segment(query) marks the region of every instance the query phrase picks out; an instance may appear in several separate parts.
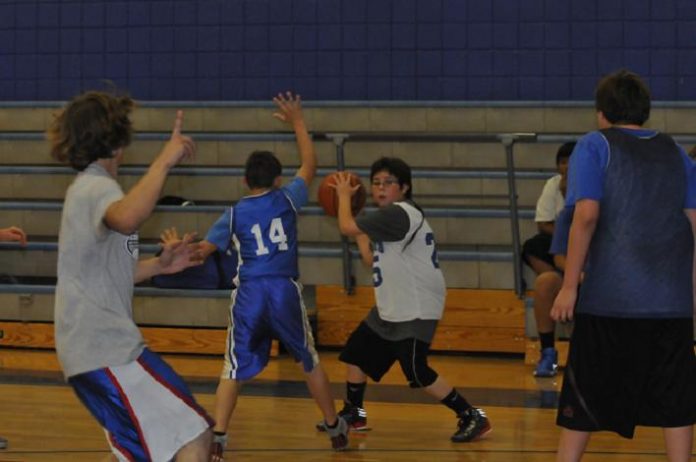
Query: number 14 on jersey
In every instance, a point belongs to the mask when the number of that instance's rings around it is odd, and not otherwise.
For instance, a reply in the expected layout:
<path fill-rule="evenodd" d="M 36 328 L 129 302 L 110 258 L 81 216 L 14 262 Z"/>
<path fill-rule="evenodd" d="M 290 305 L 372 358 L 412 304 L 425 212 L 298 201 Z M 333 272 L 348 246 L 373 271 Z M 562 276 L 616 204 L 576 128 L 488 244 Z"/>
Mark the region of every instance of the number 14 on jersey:
<path fill-rule="evenodd" d="M 272 244 L 277 244 L 279 251 L 288 251 L 287 236 L 283 228 L 282 219 L 277 217 L 272 220 L 270 225 L 268 238 Z M 269 254 L 269 248 L 265 245 L 260 224 L 258 222 L 252 226 L 251 230 L 256 240 L 257 246 L 256 255 L 259 256 Z"/>

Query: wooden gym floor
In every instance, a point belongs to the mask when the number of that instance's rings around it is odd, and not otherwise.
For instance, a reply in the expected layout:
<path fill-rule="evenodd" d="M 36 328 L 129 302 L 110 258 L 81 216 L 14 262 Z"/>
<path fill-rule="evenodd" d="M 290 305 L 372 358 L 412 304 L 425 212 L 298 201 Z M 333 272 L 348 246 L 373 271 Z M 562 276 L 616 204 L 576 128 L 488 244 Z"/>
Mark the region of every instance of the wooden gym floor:
<path fill-rule="evenodd" d="M 238 461 L 347 461 L 443 461 L 532 462 L 553 460 L 559 432 L 555 424 L 555 405 L 561 379 L 533 379 L 531 366 L 525 366 L 521 358 L 450 356 L 433 355 L 430 364 L 474 404 L 485 409 L 493 425 L 493 431 L 485 441 L 466 444 L 453 444 L 448 440 L 457 423 L 451 411 L 432 402 L 423 392 L 405 387 L 398 365 L 392 369 L 381 384 L 368 385 L 366 406 L 372 431 L 365 434 L 351 434 L 350 450 L 343 453 L 331 452 L 327 437 L 313 429 L 320 416 L 304 386 L 300 369 L 287 357 L 274 358 L 258 379 L 246 385 L 230 428 L 230 442 L 225 460 Z M 1 349 L 0 354 L 0 434 L 9 440 L 9 448 L 0 451 L 0 461 L 109 461 L 108 447 L 102 431 L 62 380 L 54 352 Z M 625 440 L 608 433 L 593 435 L 584 462 L 665 461 L 661 430 L 638 428 L 635 440 Z M 166 356 L 167 360 L 187 379 L 200 403 L 212 413 L 214 394 L 221 357 Z M 343 367 L 337 360 L 337 352 L 330 351 L 319 353 L 339 399 L 343 396 Z"/>

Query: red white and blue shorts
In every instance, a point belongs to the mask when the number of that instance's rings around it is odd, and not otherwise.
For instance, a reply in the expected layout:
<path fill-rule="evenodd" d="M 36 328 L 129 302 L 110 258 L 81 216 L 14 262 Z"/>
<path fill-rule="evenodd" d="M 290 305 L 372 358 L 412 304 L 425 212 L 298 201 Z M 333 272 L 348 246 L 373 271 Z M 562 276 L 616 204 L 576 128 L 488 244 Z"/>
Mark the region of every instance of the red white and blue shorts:
<path fill-rule="evenodd" d="M 68 380 L 79 398 L 104 429 L 114 455 L 121 461 L 171 461 L 179 450 L 213 425 L 213 421 L 201 406 L 197 404 L 187 386 L 174 370 L 157 355 L 146 348 L 137 360 L 122 366 L 108 367 L 72 376 Z"/>

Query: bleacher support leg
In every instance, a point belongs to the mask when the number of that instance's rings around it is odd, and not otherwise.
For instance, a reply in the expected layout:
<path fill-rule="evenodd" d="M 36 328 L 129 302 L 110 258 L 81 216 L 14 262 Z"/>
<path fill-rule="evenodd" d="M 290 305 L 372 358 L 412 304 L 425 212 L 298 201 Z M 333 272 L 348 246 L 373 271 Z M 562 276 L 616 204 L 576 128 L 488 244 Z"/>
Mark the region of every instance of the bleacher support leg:
<path fill-rule="evenodd" d="M 523 298 L 522 268 L 518 214 L 517 197 L 514 167 L 514 159 L 513 157 L 515 140 L 513 136 L 503 136 L 501 140 L 505 148 L 509 199 L 513 253 L 513 260 L 514 282 L 515 292 L 519 298 Z"/>

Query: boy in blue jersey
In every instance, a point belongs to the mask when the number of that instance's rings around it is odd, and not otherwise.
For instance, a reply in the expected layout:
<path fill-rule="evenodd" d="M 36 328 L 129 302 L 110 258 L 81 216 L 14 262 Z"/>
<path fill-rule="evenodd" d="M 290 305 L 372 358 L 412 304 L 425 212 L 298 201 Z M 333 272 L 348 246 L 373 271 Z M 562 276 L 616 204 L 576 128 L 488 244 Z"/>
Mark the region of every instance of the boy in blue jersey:
<path fill-rule="evenodd" d="M 696 175 L 694 165 L 685 152 L 668 136 L 642 128 L 650 113 L 649 90 L 636 74 L 623 70 L 604 77 L 598 84 L 595 98 L 599 130 L 580 138 L 571 160 L 567 204 L 576 206 L 571 227 L 563 286 L 552 308 L 552 316 L 556 321 L 575 320 L 556 423 L 563 427 L 557 457 L 559 461 L 579 461 L 593 431 L 609 430 L 631 439 L 636 425 L 663 427 L 668 461 L 688 461 L 691 454 L 693 427 L 696 417 L 696 359 L 693 348 L 694 272 L 694 234 L 696 230 Z M 585 277 L 578 297 L 578 282 L 586 261 Z"/>
<path fill-rule="evenodd" d="M 298 257 L 297 212 L 308 201 L 308 187 L 316 172 L 316 155 L 304 122 L 300 98 L 289 93 L 273 98 L 279 110 L 274 116 L 294 128 L 301 159 L 300 168 L 292 181 L 281 187 L 281 164 L 272 152 L 257 151 L 250 154 L 245 167 L 245 180 L 250 194 L 242 198 L 219 219 L 210 230 L 203 244 L 204 256 L 217 248 L 224 251 L 233 243 L 239 255 L 239 267 L 231 302 L 231 312 L 223 370 L 216 394 L 215 417 L 215 439 L 211 453 L 211 460 L 220 462 L 226 442 L 226 433 L 229 421 L 234 410 L 242 382 L 254 378 L 266 365 L 269 358 L 271 341 L 274 336 L 280 339 L 288 350 L 303 367 L 310 392 L 323 413 L 334 450 L 341 450 L 347 448 L 347 424 L 336 412 L 327 377 L 320 364 L 301 294 L 302 288 L 298 281 Z"/>

